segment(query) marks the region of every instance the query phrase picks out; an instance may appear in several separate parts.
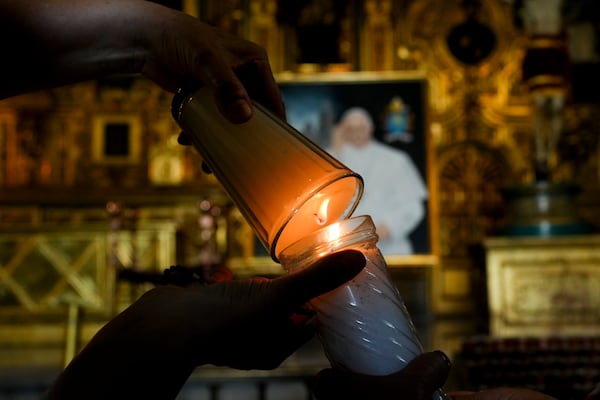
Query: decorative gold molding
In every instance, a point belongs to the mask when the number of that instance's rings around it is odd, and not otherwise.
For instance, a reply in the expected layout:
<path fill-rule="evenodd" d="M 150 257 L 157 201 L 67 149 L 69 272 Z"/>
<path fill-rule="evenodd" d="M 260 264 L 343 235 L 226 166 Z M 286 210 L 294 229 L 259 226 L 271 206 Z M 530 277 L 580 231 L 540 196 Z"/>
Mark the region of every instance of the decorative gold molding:
<path fill-rule="evenodd" d="M 361 28 L 361 43 L 363 44 L 360 48 L 360 69 L 365 71 L 374 70 L 382 71 L 393 70 L 394 62 L 394 50 L 393 33 L 391 13 L 393 5 L 391 0 L 366 0 L 364 3 L 365 20 L 364 24 Z"/>

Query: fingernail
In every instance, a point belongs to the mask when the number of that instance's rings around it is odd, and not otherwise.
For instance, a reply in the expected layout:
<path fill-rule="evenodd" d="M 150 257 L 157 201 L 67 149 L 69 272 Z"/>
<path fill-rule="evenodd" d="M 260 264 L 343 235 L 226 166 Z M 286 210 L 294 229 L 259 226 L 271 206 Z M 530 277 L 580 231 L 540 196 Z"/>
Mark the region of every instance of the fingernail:
<path fill-rule="evenodd" d="M 452 366 L 452 362 L 444 352 L 440 350 L 436 350 L 437 355 L 445 362 L 448 367 L 450 367 Z"/>

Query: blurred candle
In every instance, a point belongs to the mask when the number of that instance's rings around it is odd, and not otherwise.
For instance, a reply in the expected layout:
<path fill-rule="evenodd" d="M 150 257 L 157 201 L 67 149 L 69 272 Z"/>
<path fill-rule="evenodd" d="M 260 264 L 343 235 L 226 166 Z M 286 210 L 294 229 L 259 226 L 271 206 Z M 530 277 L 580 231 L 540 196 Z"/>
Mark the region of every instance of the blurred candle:
<path fill-rule="evenodd" d="M 172 105 L 173 116 L 183 130 L 191 139 L 194 146 L 238 207 L 274 260 L 279 262 L 278 255 L 282 249 L 327 223 L 350 216 L 360 200 L 363 188 L 362 178 L 330 155 L 303 135 L 258 104 L 254 104 L 253 117 L 246 123 L 234 124 L 225 119 L 218 110 L 207 87 L 190 93 L 179 93 L 174 97 Z M 324 199 L 327 199 L 327 221 L 316 219 Z"/>

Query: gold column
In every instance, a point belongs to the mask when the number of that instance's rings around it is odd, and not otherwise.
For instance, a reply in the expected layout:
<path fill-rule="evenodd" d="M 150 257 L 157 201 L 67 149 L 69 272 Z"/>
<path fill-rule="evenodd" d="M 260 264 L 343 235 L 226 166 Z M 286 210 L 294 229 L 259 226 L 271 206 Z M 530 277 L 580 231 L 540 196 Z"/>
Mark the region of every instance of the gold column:
<path fill-rule="evenodd" d="M 362 44 L 361 49 L 361 69 L 368 70 L 392 70 L 394 57 L 394 34 L 390 16 L 392 9 L 392 2 L 389 0 L 366 0 L 365 5 L 366 20 L 361 39 Z"/>

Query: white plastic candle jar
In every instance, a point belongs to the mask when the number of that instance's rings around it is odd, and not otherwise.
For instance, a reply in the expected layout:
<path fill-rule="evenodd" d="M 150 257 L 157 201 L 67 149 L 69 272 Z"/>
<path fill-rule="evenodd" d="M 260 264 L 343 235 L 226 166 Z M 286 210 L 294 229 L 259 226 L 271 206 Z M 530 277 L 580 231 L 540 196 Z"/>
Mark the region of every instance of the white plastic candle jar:
<path fill-rule="evenodd" d="M 317 314 L 318 333 L 326 354 L 332 366 L 368 375 L 389 375 L 402 369 L 413 359 L 424 351 L 410 316 L 396 286 L 390 279 L 386 262 L 376 244 L 378 239 L 372 219 L 368 216 L 358 216 L 331 224 L 296 242 L 282 251 L 280 257 L 282 266 L 290 273 L 309 266 L 329 254 L 343 250 L 354 249 L 361 251 L 366 259 L 366 266 L 353 280 L 342 286 L 311 301 L 310 304 Z M 437 391 L 434 396 L 435 400 L 446 398 L 442 391 Z"/>

